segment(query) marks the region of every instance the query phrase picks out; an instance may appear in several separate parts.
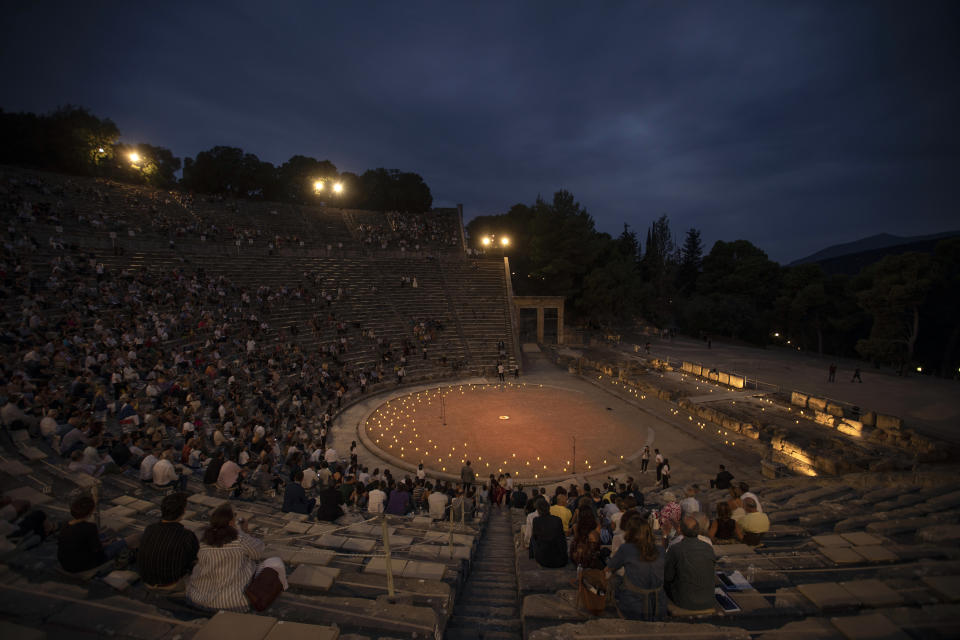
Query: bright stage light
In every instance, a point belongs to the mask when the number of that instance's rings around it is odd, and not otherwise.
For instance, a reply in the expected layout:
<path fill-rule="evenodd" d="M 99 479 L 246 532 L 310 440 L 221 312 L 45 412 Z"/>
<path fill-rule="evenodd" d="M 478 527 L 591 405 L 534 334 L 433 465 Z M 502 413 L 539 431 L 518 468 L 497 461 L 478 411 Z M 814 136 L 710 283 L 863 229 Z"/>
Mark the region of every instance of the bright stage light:
<path fill-rule="evenodd" d="M 322 192 L 324 188 L 324 182 L 320 180 L 318 180 L 314 182 L 314 188 L 316 192 Z"/>
<path fill-rule="evenodd" d="M 481 241 L 484 246 L 489 246 L 491 242 L 491 239 L 488 237 L 484 237 Z"/>
<path fill-rule="evenodd" d="M 342 183 L 338 182 L 333 184 L 333 191 L 338 194 L 342 193 L 343 189 L 343 187 Z"/>
<path fill-rule="evenodd" d="M 510 243 L 510 239 L 507 237 L 502 237 L 500 241 L 502 246 L 507 247 Z"/>
<path fill-rule="evenodd" d="M 131 162 L 131 163 L 135 164 L 139 163 L 141 159 L 140 155 L 136 152 L 130 152 L 128 156 L 128 157 Z"/>

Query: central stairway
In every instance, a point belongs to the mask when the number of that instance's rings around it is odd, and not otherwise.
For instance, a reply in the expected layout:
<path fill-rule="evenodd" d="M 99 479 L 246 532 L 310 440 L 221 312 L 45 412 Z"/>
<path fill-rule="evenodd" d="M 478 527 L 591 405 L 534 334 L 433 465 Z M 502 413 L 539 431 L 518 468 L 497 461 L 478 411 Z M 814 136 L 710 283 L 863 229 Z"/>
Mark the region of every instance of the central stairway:
<path fill-rule="evenodd" d="M 445 637 L 449 640 L 488 639 L 519 640 L 522 636 L 513 534 L 509 510 L 502 511 L 494 506 L 491 511 L 485 534 L 480 543 L 470 576 L 457 600 L 452 617 L 448 623 Z"/>

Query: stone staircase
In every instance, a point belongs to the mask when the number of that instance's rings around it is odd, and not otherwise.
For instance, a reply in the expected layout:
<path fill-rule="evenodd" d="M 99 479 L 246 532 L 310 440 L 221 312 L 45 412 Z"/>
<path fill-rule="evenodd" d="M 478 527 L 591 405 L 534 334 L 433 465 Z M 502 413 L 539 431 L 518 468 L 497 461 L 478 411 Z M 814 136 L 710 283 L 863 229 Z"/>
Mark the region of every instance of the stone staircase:
<path fill-rule="evenodd" d="M 451 640 L 478 639 L 521 639 L 520 601 L 518 597 L 513 533 L 510 514 L 492 507 L 485 535 L 481 541 L 473 568 L 454 609 L 453 615 L 448 623 L 446 637 Z"/>

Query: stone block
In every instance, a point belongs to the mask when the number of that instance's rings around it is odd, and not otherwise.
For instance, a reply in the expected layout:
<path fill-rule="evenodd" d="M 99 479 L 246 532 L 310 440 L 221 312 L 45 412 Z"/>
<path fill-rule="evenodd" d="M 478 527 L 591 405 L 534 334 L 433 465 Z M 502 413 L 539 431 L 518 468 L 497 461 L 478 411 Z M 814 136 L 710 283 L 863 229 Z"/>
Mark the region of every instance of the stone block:
<path fill-rule="evenodd" d="M 14 500 L 19 499 L 28 501 L 33 505 L 39 505 L 46 504 L 53 501 L 52 497 L 30 487 L 19 487 L 5 492 L 4 495 Z"/>
<path fill-rule="evenodd" d="M 693 365 L 691 368 L 691 373 L 698 376 L 702 376 L 703 372 L 703 369 L 701 365 Z"/>
<path fill-rule="evenodd" d="M 349 551 L 357 553 L 369 553 L 373 551 L 376 546 L 376 540 L 360 538 L 347 538 L 341 546 L 340 549 L 344 551 Z"/>
<path fill-rule="evenodd" d="M 417 544 L 410 547 L 408 554 L 411 557 L 430 559 L 437 559 L 440 548 L 438 545 L 422 544 Z"/>
<path fill-rule="evenodd" d="M 960 602 L 960 576 L 956 575 L 949 575 L 945 576 L 926 576 L 920 579 L 939 597 L 946 602 Z"/>
<path fill-rule="evenodd" d="M 960 540 L 960 525 L 956 524 L 940 524 L 923 527 L 919 530 L 917 534 L 918 539 L 925 542 L 937 543 L 957 541 Z"/>
<path fill-rule="evenodd" d="M 824 534 L 811 537 L 815 542 L 823 547 L 848 547 L 855 543 L 853 543 L 842 535 L 834 534 Z"/>
<path fill-rule="evenodd" d="M 910 637 L 883 615 L 879 613 L 862 614 L 864 615 L 831 618 L 831 622 L 848 640 L 909 640 Z"/>
<path fill-rule="evenodd" d="M 899 431 L 902 427 L 902 419 L 898 417 L 882 414 L 876 414 L 876 427 L 881 430 L 888 432 L 894 432 Z"/>
<path fill-rule="evenodd" d="M 31 472 L 31 468 L 16 460 L 10 460 L 8 461 L 0 462 L 0 471 L 12 476 L 20 476 L 27 475 Z"/>
<path fill-rule="evenodd" d="M 803 620 L 789 623 L 779 628 L 763 632 L 760 636 L 760 640 L 842 640 L 844 636 L 825 618 L 808 618 Z"/>
<path fill-rule="evenodd" d="M 126 505 L 137 500 L 134 496 L 126 495 L 121 495 L 111 500 L 112 503 L 116 505 Z"/>
<path fill-rule="evenodd" d="M 386 562 L 384 557 L 373 557 L 362 570 L 366 573 L 371 573 L 381 575 L 386 575 Z M 407 564 L 408 560 L 392 558 L 391 563 L 392 571 L 395 576 L 401 576 Z"/>
<path fill-rule="evenodd" d="M 744 377 L 730 374 L 729 379 L 729 386 L 739 389 L 743 389 L 745 386 L 745 381 Z"/>
<path fill-rule="evenodd" d="M 832 402 L 828 402 L 825 409 L 826 413 L 833 415 L 833 416 L 842 417 L 844 413 L 842 406 Z"/>
<path fill-rule="evenodd" d="M 791 404 L 800 407 L 806 408 L 808 400 L 808 396 L 799 392 L 793 391 L 791 395 Z"/>
<path fill-rule="evenodd" d="M 289 521 L 283 528 L 283 531 L 295 534 L 304 534 L 308 532 L 313 525 L 309 523 L 293 521 Z"/>
<path fill-rule="evenodd" d="M 325 626 L 308 624 L 279 620 L 265 637 L 264 640 L 336 640 L 339 636 L 339 629 L 335 626 Z"/>
<path fill-rule="evenodd" d="M 340 569 L 331 567 L 300 564 L 288 577 L 288 582 L 291 586 L 307 590 L 322 591 L 328 591 L 332 586 L 335 580 L 340 574 Z"/>
<path fill-rule="evenodd" d="M 345 536 L 334 534 L 326 534 L 316 539 L 316 544 L 325 547 L 336 549 L 341 548 L 348 538 Z"/>
<path fill-rule="evenodd" d="M 837 418 L 833 415 L 823 411 L 815 411 L 814 419 L 816 423 L 821 425 L 826 426 L 833 428 L 836 426 Z"/>
<path fill-rule="evenodd" d="M 725 544 L 721 545 L 715 545 L 714 548 L 715 552 L 718 557 L 748 555 L 755 555 L 756 552 L 754 547 L 742 544 Z"/>
<path fill-rule="evenodd" d="M 869 545 L 875 545 L 882 544 L 883 540 L 878 537 L 862 531 L 855 531 L 841 534 L 841 537 L 852 545 L 862 546 Z"/>
<path fill-rule="evenodd" d="M 862 423 L 866 426 L 872 427 L 876 426 L 877 413 L 870 411 L 862 414 L 861 419 Z"/>
<path fill-rule="evenodd" d="M 6 621 L 0 620 L 0 638 L 4 638 L 4 640 L 44 640 L 48 637 L 44 631 L 14 624 Z"/>
<path fill-rule="evenodd" d="M 338 529 L 339 528 L 335 525 L 327 523 L 320 523 L 312 525 L 306 533 L 311 536 L 318 535 L 324 535 L 330 532 Z"/>
<path fill-rule="evenodd" d="M 411 522 L 411 525 L 415 527 L 424 527 L 428 528 L 432 526 L 433 519 L 428 516 L 415 516 Z"/>
<path fill-rule="evenodd" d="M 277 619 L 272 617 L 248 614 L 221 611 L 214 616 L 193 636 L 193 640 L 221 640 L 226 637 L 232 640 L 263 640 L 276 623 Z"/>
<path fill-rule="evenodd" d="M 810 396 L 808 399 L 807 405 L 808 407 L 817 411 L 825 411 L 827 402 L 825 399 Z"/>
<path fill-rule="evenodd" d="M 894 562 L 900 559 L 897 555 L 882 545 L 865 545 L 863 546 L 855 546 L 850 548 L 856 553 L 862 556 L 865 561 L 873 563 Z"/>
<path fill-rule="evenodd" d="M 859 599 L 854 596 L 834 582 L 825 582 L 823 583 L 812 583 L 799 585 L 795 588 L 819 609 L 824 611 L 856 607 L 860 605 Z"/>
<path fill-rule="evenodd" d="M 718 381 L 722 384 L 729 385 L 729 381 L 730 377 L 728 373 L 724 372 L 718 372 Z"/>
<path fill-rule="evenodd" d="M 445 565 L 437 562 L 419 561 L 409 560 L 404 568 L 401 575 L 407 578 L 433 580 L 442 580 L 445 570 Z"/>
<path fill-rule="evenodd" d="M 865 579 L 842 582 L 838 584 L 859 600 L 863 606 L 874 608 L 889 607 L 904 604 L 904 599 L 900 594 L 885 583 L 875 579 Z"/>
<path fill-rule="evenodd" d="M 329 565 L 336 555 L 333 551 L 320 549 L 296 549 L 289 561 L 290 564 L 305 564 L 321 566 L 322 565 Z M 287 561 L 284 557 L 286 563 Z"/>
<path fill-rule="evenodd" d="M 823 547 L 819 550 L 823 555 L 836 564 L 853 564 L 863 562 L 863 557 L 851 547 L 831 546 L 833 547 Z"/>
<path fill-rule="evenodd" d="M 19 449 L 19 452 L 30 461 L 35 461 L 47 458 L 46 453 L 34 446 L 24 446 Z"/>

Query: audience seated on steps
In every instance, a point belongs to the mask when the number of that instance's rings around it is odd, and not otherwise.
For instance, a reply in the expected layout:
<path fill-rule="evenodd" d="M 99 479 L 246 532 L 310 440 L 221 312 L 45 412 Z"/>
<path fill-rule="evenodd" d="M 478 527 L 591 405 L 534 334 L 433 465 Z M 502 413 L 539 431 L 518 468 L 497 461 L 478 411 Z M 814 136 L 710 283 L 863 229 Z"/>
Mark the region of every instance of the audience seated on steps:
<path fill-rule="evenodd" d="M 696 519 L 691 516 L 685 516 L 680 523 L 680 529 L 683 539 L 669 548 L 666 554 L 664 572 L 665 589 L 669 599 L 668 607 L 671 615 L 695 615 L 713 612 L 715 607 L 714 590 L 716 557 L 710 545 L 698 539 L 699 529 Z"/>
<path fill-rule="evenodd" d="M 237 522 L 232 506 L 227 502 L 212 511 L 209 525 L 205 528 L 201 537 L 197 560 L 190 577 L 186 592 L 188 600 L 196 606 L 209 610 L 245 611 L 249 609 L 249 603 L 244 591 L 256 574 L 266 567 L 276 570 L 285 590 L 288 588 L 283 560 L 274 556 L 261 562 L 260 558 L 265 547 L 263 541 L 248 534 L 248 523 L 242 520 Z"/>
<path fill-rule="evenodd" d="M 161 503 L 161 522 L 148 525 L 144 531 L 137 554 L 137 565 L 141 578 L 148 589 L 170 592 L 179 592 L 185 589 L 186 579 L 190 574 L 197 560 L 199 545 L 196 535 L 191 531 L 184 528 L 181 523 L 187 504 L 187 495 L 183 493 L 173 493 L 165 497 Z"/>
<path fill-rule="evenodd" d="M 725 501 L 721 501 L 716 505 L 717 518 L 712 521 L 708 532 L 709 537 L 716 543 L 731 543 L 737 540 L 736 523 L 731 516 L 731 510 L 729 504 Z"/>
<path fill-rule="evenodd" d="M 139 533 L 125 538 L 112 539 L 104 546 L 105 539 L 91 520 L 97 505 L 90 495 L 82 495 L 74 500 L 70 508 L 72 519 L 63 526 L 59 535 L 57 557 L 62 568 L 69 573 L 80 573 L 88 571 L 116 558 L 123 552 L 135 548 L 139 540 Z"/>

